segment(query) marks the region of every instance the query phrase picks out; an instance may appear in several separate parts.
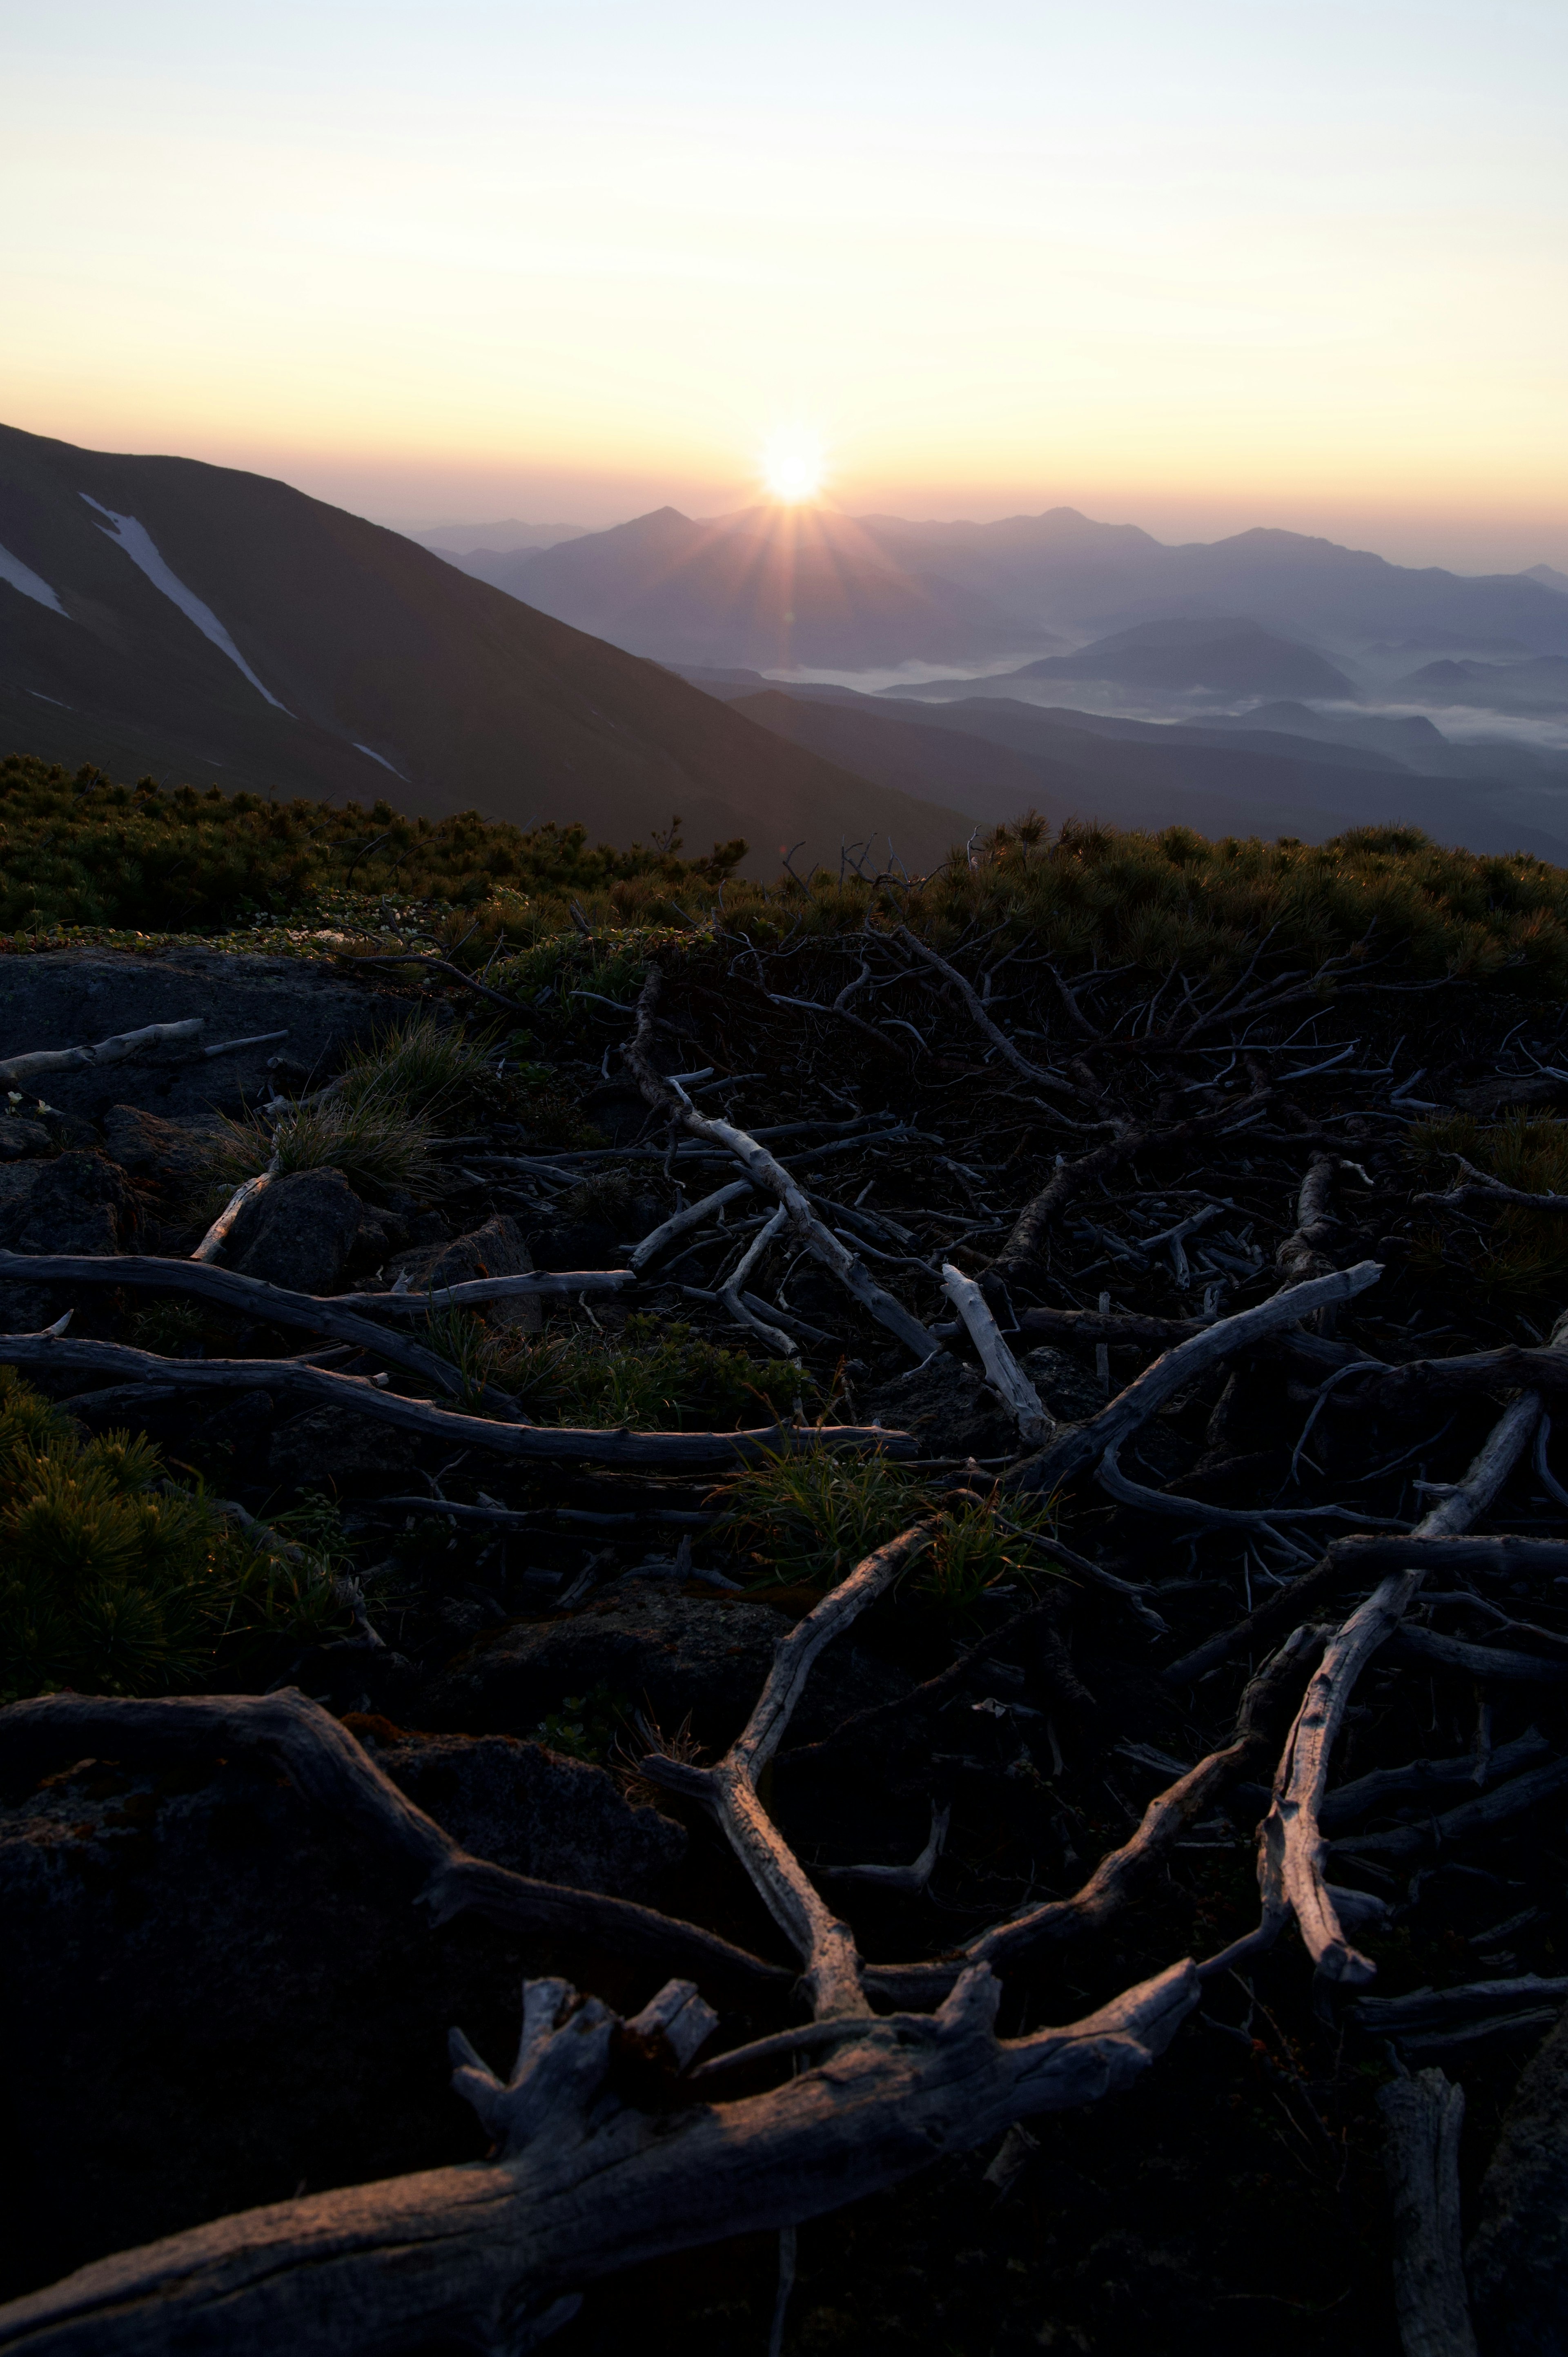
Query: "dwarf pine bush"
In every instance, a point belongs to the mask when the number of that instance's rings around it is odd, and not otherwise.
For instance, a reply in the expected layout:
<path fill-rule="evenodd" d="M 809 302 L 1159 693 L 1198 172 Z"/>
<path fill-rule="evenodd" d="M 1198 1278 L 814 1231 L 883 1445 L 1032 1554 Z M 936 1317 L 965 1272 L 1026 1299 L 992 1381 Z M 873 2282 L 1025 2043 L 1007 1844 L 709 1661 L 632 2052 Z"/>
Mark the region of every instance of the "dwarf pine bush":
<path fill-rule="evenodd" d="M 84 1442 L 72 1421 L 5 1367 L 0 1369 L 0 1701 L 67 1686 L 91 1693 L 139 1694 L 209 1682 L 219 1672 L 238 1677 L 285 1633 L 307 1634 L 341 1616 L 328 1587 L 305 1565 L 285 1565 L 238 1535 L 199 1489 L 186 1490 L 168 1480 L 159 1451 L 145 1437 L 118 1433 Z"/>

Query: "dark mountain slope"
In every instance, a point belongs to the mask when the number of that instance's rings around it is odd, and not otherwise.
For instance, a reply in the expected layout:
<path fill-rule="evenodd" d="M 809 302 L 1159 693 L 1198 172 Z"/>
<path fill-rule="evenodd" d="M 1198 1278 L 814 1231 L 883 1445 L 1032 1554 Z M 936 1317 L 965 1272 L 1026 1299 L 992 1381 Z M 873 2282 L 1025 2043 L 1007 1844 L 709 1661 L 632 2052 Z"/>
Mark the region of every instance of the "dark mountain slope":
<path fill-rule="evenodd" d="M 506 819 L 581 821 L 593 835 L 627 843 L 682 813 L 689 844 L 746 834 L 772 861 L 780 840 L 835 856 L 842 834 L 889 828 L 922 864 L 941 855 L 956 820 L 826 767 L 660 669 L 524 607 L 401 537 L 263 478 L 178 459 L 117 457 L 0 428 L 0 714 L 8 748 L 283 793 L 368 801 L 390 793 L 403 808 L 434 816 L 472 805 Z"/>
<path fill-rule="evenodd" d="M 1244 619 L 1183 619 L 1144 623 L 1083 646 L 1069 655 L 1039 660 L 1004 677 L 1109 680 L 1129 686 L 1178 691 L 1203 690 L 1270 696 L 1348 698 L 1356 693 L 1349 677 L 1313 649 L 1282 638 Z"/>
<path fill-rule="evenodd" d="M 1316 843 L 1359 824 L 1418 824 L 1438 840 L 1487 852 L 1528 850 L 1559 864 L 1568 863 L 1568 792 L 1523 791 L 1411 773 L 1387 756 L 1259 731 L 1238 743 L 1219 731 L 1135 723 L 986 698 L 940 706 L 862 697 L 845 689 L 820 688 L 738 695 L 736 708 L 801 744 L 886 780 L 910 781 L 985 823 L 1011 819 L 1030 803 L 1056 825 L 1068 816 L 1156 830 L 1179 823 L 1210 834 L 1294 835 Z"/>
<path fill-rule="evenodd" d="M 1389 693 L 1425 703 L 1458 705 L 1520 714 L 1568 711 L 1568 659 L 1543 658 L 1511 663 L 1444 660 L 1430 663 L 1394 683 Z"/>

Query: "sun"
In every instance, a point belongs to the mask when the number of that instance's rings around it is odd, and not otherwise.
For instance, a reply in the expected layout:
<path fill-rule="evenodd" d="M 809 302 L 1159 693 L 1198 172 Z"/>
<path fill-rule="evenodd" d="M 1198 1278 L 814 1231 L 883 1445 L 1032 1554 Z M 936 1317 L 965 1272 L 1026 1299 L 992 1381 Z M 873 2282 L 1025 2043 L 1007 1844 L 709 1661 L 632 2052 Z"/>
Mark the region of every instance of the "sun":
<path fill-rule="evenodd" d="M 762 467 L 763 479 L 769 495 L 780 503 L 796 504 L 811 500 L 820 493 L 825 475 L 825 459 L 820 437 L 808 428 L 794 426 L 776 431 L 764 448 Z"/>

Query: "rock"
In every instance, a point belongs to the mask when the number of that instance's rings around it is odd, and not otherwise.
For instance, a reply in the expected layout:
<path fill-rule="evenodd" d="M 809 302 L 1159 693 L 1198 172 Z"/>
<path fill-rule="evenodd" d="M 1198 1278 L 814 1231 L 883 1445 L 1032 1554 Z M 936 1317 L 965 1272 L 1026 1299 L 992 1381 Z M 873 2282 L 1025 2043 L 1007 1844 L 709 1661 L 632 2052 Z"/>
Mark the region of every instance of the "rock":
<path fill-rule="evenodd" d="M 342 1491 L 400 1485 L 409 1478 L 410 1467 L 417 1458 L 419 1443 L 408 1434 L 352 1405 L 334 1403 L 308 1410 L 279 1426 L 274 1433 L 266 1469 L 271 1480 L 285 1487 Z M 242 1459 L 236 1464 L 236 1478 L 253 1478 Z"/>
<path fill-rule="evenodd" d="M 639 1087 L 629 1082 L 611 1082 L 594 1086 L 582 1100 L 581 1109 L 585 1119 L 599 1131 L 610 1145 L 620 1146 L 636 1142 L 650 1125 L 650 1111 Z"/>
<path fill-rule="evenodd" d="M 528 1240 L 533 1265 L 542 1270 L 601 1269 L 624 1265 L 625 1257 L 616 1228 L 604 1220 L 584 1219 L 532 1231 Z"/>
<path fill-rule="evenodd" d="M 1006 1458 L 1019 1454 L 1021 1445 L 1015 1426 L 979 1372 L 946 1351 L 925 1364 L 910 1370 L 861 1396 L 861 1405 L 873 1420 L 918 1437 L 925 1450 L 945 1457 Z"/>
<path fill-rule="evenodd" d="M 1095 1374 L 1069 1351 L 1048 1344 L 1038 1346 L 1023 1354 L 1020 1362 L 1049 1411 L 1062 1422 L 1079 1422 L 1097 1413 L 1106 1403 L 1106 1394 Z"/>
<path fill-rule="evenodd" d="M 495 1215 L 481 1227 L 446 1244 L 424 1245 L 403 1254 L 391 1265 L 395 1274 L 408 1275 L 409 1289 L 420 1292 L 486 1277 L 498 1277 L 529 1273 L 535 1265 L 517 1221 L 507 1215 Z M 487 1323 L 533 1333 L 542 1330 L 542 1309 L 537 1297 L 524 1297 L 479 1306 Z"/>
<path fill-rule="evenodd" d="M 745 1598 L 693 1598 L 663 1582 L 630 1581 L 569 1619 L 512 1624 L 471 1648 L 427 1687 L 422 1712 L 426 1723 L 444 1728 L 531 1735 L 564 1697 L 605 1686 L 611 1700 L 644 1708 L 660 1727 L 671 1731 L 690 1714 L 698 1740 L 718 1749 L 731 1740 L 746 1720 L 771 1665 L 776 1645 L 791 1625 L 784 1612 Z M 905 1690 L 903 1674 L 848 1649 L 829 1653 L 818 1663 L 791 1727 L 792 1738 L 809 1741 L 854 1710 Z"/>
<path fill-rule="evenodd" d="M 292 1173 L 276 1179 L 243 1208 L 231 1233 L 224 1256 L 225 1265 L 239 1273 L 306 1293 L 328 1294 L 339 1286 L 360 1226 L 362 1206 L 340 1170 L 323 1168 Z"/>
<path fill-rule="evenodd" d="M 628 1803 L 607 1770 L 507 1736 L 400 1735 L 376 1750 L 378 1762 L 407 1795 L 471 1852 L 529 1877 L 628 1897 L 644 1898 L 685 1855 L 687 1833 L 654 1808 Z M 354 1729 L 365 1740 L 367 1728 L 356 1720 Z"/>
<path fill-rule="evenodd" d="M 0 1162 L 10 1162 L 46 1154 L 52 1150 L 53 1141 L 48 1131 L 39 1123 L 15 1116 L 0 1118 Z"/>
<path fill-rule="evenodd" d="M 111 1105 L 103 1119 L 104 1148 L 111 1158 L 130 1174 L 158 1183 L 195 1178 L 204 1174 L 209 1159 L 209 1133 L 200 1125 L 168 1121 L 128 1103 Z"/>
<path fill-rule="evenodd" d="M 267 1060 L 285 1048 L 293 1060 L 323 1076 L 334 1070 L 345 1046 L 368 1037 L 407 1011 L 403 1002 L 370 979 L 349 980 L 320 960 L 221 953 L 183 945 L 147 952 L 70 949 L 0 961 L 0 1039 L 7 1055 L 96 1042 L 113 1034 L 200 1016 L 206 1026 L 194 1039 L 151 1047 L 119 1063 L 41 1075 L 35 1087 L 77 1121 L 98 1123 L 111 1105 L 131 1099 L 167 1118 L 206 1119 L 215 1108 L 235 1111 L 271 1082 Z M 288 1038 L 209 1060 L 202 1047 L 287 1028 Z"/>
<path fill-rule="evenodd" d="M 96 1153 L 71 1151 L 40 1164 L 12 1166 L 0 1169 L 0 1239 L 11 1249 L 32 1254 L 112 1254 L 130 1248 L 140 1213 L 136 1197 L 123 1170 Z"/>
<path fill-rule="evenodd" d="M 420 1878 L 391 1862 L 270 1767 L 208 1762 L 141 1776 L 91 1763 L 0 1808 L 0 2050 L 8 2141 L 27 2161 L 8 2177 L 0 2298 L 53 2279 L 93 2257 L 296 2193 L 479 2158 L 487 2140 L 465 2105 L 452 2100 L 445 2032 L 456 2022 L 498 2060 L 515 2048 L 519 1980 L 546 1958 L 471 1915 L 435 1929 L 413 1904 Z"/>
<path fill-rule="evenodd" d="M 1486 2357 L 1562 2357 L 1568 2345 L 1568 2013 L 1551 2030 L 1520 2077 L 1481 2188 L 1478 2225 L 1466 2255 L 1474 2322 Z"/>

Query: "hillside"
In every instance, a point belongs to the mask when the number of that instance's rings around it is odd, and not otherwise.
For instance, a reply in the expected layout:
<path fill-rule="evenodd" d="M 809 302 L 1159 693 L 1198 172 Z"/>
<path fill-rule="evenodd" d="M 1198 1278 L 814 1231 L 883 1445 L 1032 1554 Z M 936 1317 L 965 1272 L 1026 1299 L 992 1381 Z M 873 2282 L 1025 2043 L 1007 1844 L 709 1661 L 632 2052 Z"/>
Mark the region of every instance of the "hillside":
<path fill-rule="evenodd" d="M 763 731 L 669 673 L 527 608 L 403 538 L 264 478 L 181 459 L 116 457 L 0 429 L 0 748 L 114 771 L 340 802 L 392 791 L 410 812 L 436 816 L 475 807 L 521 825 L 555 820 L 624 845 L 666 826 L 677 812 L 693 845 L 746 836 L 769 871 L 783 842 L 835 856 L 843 836 L 890 831 L 909 859 L 929 864 L 952 838 L 953 817 L 855 779 Z"/>
<path fill-rule="evenodd" d="M 1129 687 L 1287 697 L 1352 698 L 1356 689 L 1347 674 L 1311 648 L 1283 639 L 1245 619 L 1196 619 L 1150 622 L 1091 641 L 1067 656 L 1043 658 L 1004 676 L 1112 681 Z"/>
<path fill-rule="evenodd" d="M 937 799 L 990 825 L 1032 806 L 1057 824 L 1069 816 L 1124 827 L 1191 826 L 1208 835 L 1288 835 L 1316 844 L 1361 823 L 1416 824 L 1439 840 L 1486 853 L 1523 850 L 1557 863 L 1568 862 L 1568 793 L 1550 784 L 1497 785 L 1460 774 L 1429 774 L 1420 759 L 1424 742 L 1401 737 L 1402 723 L 1383 723 L 1391 740 L 1416 748 L 1409 760 L 1372 745 L 1320 740 L 1274 728 L 1229 724 L 1171 727 L 983 695 L 935 703 L 822 686 L 755 691 L 714 683 L 713 693 L 729 696 L 736 709 L 796 744 L 886 783 Z"/>

